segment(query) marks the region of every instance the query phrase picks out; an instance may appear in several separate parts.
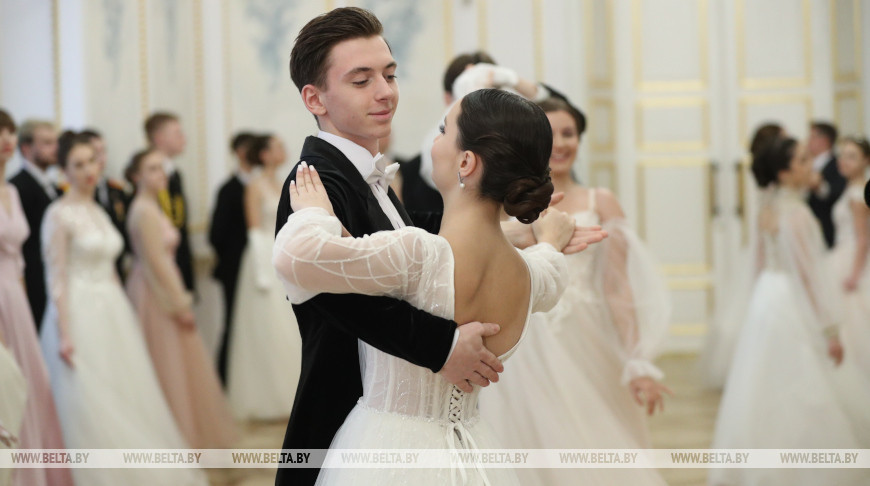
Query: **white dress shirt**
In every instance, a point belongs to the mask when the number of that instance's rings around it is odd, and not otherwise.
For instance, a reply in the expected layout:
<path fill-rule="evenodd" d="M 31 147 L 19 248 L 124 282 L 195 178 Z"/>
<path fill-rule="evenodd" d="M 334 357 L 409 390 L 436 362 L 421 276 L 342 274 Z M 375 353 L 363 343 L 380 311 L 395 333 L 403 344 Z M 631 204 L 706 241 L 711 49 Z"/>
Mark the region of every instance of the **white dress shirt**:
<path fill-rule="evenodd" d="M 832 156 L 831 149 L 816 156 L 813 162 L 813 169 L 815 172 L 822 173 L 822 172 Z M 830 186 L 827 180 L 823 179 L 814 192 L 816 196 L 823 199 L 828 197 L 830 193 Z"/>
<path fill-rule="evenodd" d="M 97 198 L 101 205 L 108 207 L 110 201 L 109 199 L 108 180 L 106 177 L 102 177 L 97 184 L 96 188 L 96 192 Z"/>
<path fill-rule="evenodd" d="M 322 130 L 318 132 L 317 137 L 329 143 L 338 149 L 355 167 L 367 182 L 376 168 L 376 164 L 383 159 L 383 155 L 379 153 L 374 156 L 366 149 L 359 145 L 342 137 Z M 386 190 L 382 185 L 372 181 L 369 185 L 381 208 L 393 224 L 395 230 L 406 226 L 400 215 L 390 199 Z M 458 328 L 454 334 L 453 342 L 447 359 L 448 361 L 457 343 L 459 335 Z"/>
<path fill-rule="evenodd" d="M 251 180 L 252 176 L 251 172 L 241 171 L 243 170 L 238 170 L 235 172 L 235 176 L 240 182 L 243 186 L 247 186 Z"/>
<path fill-rule="evenodd" d="M 813 169 L 817 172 L 821 172 L 824 168 L 832 156 L 832 151 L 828 150 L 816 156 L 813 162 Z"/>
<path fill-rule="evenodd" d="M 369 185 L 381 208 L 389 219 L 395 230 L 406 226 L 389 197 L 385 188 L 377 182 L 370 182 L 370 177 L 376 170 L 376 165 L 380 162 L 385 162 L 381 153 L 372 156 L 368 150 L 357 144 L 339 136 L 319 130 L 318 137 L 339 149 L 356 168 Z M 385 168 L 379 167 L 380 171 Z"/>
<path fill-rule="evenodd" d="M 48 196 L 52 199 L 57 198 L 58 194 L 56 189 L 47 172 L 42 170 L 30 161 L 23 159 L 22 162 L 22 168 L 34 177 Z"/>
<path fill-rule="evenodd" d="M 164 160 L 163 165 L 164 171 L 168 178 L 170 176 L 175 172 L 176 172 L 177 168 L 172 159 L 168 157 Z"/>

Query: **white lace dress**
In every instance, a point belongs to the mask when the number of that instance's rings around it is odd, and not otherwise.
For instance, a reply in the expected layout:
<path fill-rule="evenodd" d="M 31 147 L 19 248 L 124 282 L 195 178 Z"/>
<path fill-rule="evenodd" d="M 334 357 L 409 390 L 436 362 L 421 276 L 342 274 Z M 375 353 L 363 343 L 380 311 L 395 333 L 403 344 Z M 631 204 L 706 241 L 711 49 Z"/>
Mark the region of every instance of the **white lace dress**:
<path fill-rule="evenodd" d="M 43 221 L 43 247 L 50 300 L 43 321 L 41 343 L 67 447 L 73 449 L 187 448 L 160 387 L 136 316 L 117 278 L 115 261 L 123 246 L 123 240 L 103 209 L 94 202 L 73 202 L 62 199 L 49 206 Z M 207 480 L 203 472 L 195 469 L 125 469 L 75 468 L 73 474 L 76 484 L 96 486 L 173 484 L 178 485 L 206 485 Z M 68 366 L 60 357 L 60 325 L 64 321 L 74 346 L 73 367 Z"/>
<path fill-rule="evenodd" d="M 454 314 L 454 260 L 452 250 L 445 239 L 413 227 L 356 238 L 341 238 L 340 222 L 320 208 L 310 208 L 292 214 L 277 236 L 273 260 L 293 302 L 302 302 L 321 292 L 387 295 L 403 299 L 420 309 L 449 320 Z M 493 431 L 481 418 L 477 406 L 480 387 L 466 394 L 439 375 L 361 343 L 363 366 L 363 395 L 334 438 L 331 449 L 484 449 L 501 447 Z M 376 469 L 322 469 L 317 485 L 411 484 L 415 486 L 458 484 L 485 484 L 500 485 L 519 484 L 513 469 L 482 468 L 480 464 L 466 464 L 455 469 L 380 468 Z M 520 252 L 530 270 L 531 292 L 526 324 L 532 312 L 547 311 L 558 301 L 568 278 L 564 256 L 549 245 L 540 244 Z M 515 346 L 499 358 L 507 361 L 522 340 L 522 335 Z"/>
<path fill-rule="evenodd" d="M 292 308 L 286 298 L 284 289 L 271 264 L 271 255 L 274 242 L 274 219 L 280 196 L 280 190 L 272 190 L 269 184 L 259 184 L 263 189 L 260 208 L 260 226 L 248 230 L 248 241 L 241 262 L 229 347 L 228 384 L 228 397 L 234 415 L 241 420 L 257 419 L 264 420 L 285 419 L 290 416 L 301 367 L 301 339 Z"/>

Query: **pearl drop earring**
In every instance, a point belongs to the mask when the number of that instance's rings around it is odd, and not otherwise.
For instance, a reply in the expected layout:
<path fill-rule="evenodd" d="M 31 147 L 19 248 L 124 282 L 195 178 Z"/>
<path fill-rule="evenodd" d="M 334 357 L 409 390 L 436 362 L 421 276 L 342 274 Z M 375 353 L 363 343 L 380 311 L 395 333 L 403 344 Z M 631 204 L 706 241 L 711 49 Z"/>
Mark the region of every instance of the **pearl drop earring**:
<path fill-rule="evenodd" d="M 465 187 L 464 181 L 460 173 L 458 171 L 457 174 L 459 182 L 459 187 L 462 189 L 466 188 Z"/>

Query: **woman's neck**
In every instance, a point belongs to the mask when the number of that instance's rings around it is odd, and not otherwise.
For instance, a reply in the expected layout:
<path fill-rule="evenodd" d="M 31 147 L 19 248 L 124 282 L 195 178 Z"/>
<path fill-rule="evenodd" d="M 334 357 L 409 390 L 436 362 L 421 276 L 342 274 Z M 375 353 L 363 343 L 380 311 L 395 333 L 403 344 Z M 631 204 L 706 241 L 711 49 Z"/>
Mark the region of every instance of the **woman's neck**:
<path fill-rule="evenodd" d="M 850 178 L 849 177 L 847 182 L 849 186 L 859 186 L 857 185 L 863 186 L 866 182 L 864 175 L 864 171 L 860 171 L 862 172 Z M 0 171 L 0 174 L 2 174 L 2 171 Z"/>
<path fill-rule="evenodd" d="M 94 198 L 95 190 L 94 186 L 88 189 L 71 185 L 67 193 L 70 200 L 75 202 L 92 201 Z"/>
<path fill-rule="evenodd" d="M 457 195 L 450 200 L 446 200 L 439 234 L 452 242 L 469 237 L 478 238 L 485 238 L 489 236 L 497 236 L 504 238 L 500 223 L 500 217 L 502 213 L 501 206 L 493 201 L 484 200 L 469 191 L 463 194 Z"/>
<path fill-rule="evenodd" d="M 572 178 L 570 173 L 555 174 L 551 173 L 551 180 L 553 184 L 554 188 L 554 192 L 566 192 L 574 187 L 578 185 Z"/>
<path fill-rule="evenodd" d="M 158 198 L 158 191 L 153 190 L 149 188 L 137 188 L 136 197 L 147 201 L 151 201 L 157 204 Z"/>

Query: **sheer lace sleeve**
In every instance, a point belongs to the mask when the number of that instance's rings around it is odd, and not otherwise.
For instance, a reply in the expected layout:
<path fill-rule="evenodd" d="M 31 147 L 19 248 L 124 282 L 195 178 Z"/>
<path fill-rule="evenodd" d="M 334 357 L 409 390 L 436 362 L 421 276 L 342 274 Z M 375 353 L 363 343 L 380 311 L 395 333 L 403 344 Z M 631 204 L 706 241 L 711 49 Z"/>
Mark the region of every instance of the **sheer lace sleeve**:
<path fill-rule="evenodd" d="M 532 280 L 535 284 L 536 295 L 532 296 L 532 312 L 546 312 L 552 309 L 558 302 L 564 292 L 568 282 L 568 273 L 567 262 L 564 255 L 548 243 L 541 243 L 526 248 L 521 252 L 527 261 Z"/>
<path fill-rule="evenodd" d="M 417 228 L 407 227 L 400 230 L 381 232 L 359 238 L 342 238 L 340 221 L 320 208 L 308 208 L 292 213 L 276 237 L 272 262 L 287 291 L 291 302 L 299 304 L 320 293 L 349 293 L 389 296 L 405 300 L 415 292 L 428 261 L 435 258 L 431 251 L 435 239 L 441 239 Z"/>
<path fill-rule="evenodd" d="M 68 333 L 68 259 L 70 242 L 72 237 L 68 218 L 64 217 L 64 207 L 59 202 L 50 206 L 42 222 L 41 238 L 43 257 L 45 264 L 45 273 L 47 296 L 57 309 L 58 325 L 62 335 Z"/>
<path fill-rule="evenodd" d="M 779 228 L 779 239 L 784 263 L 789 267 L 790 273 L 804 292 L 806 298 L 800 300 L 806 304 L 820 327 L 820 331 L 827 333 L 835 332 L 838 318 L 836 311 L 831 304 L 835 300 L 832 291 L 835 287 L 834 278 L 825 262 L 825 253 L 824 242 L 819 225 L 807 207 L 794 202 L 788 209 L 783 211 Z"/>
<path fill-rule="evenodd" d="M 142 204 L 131 216 L 131 234 L 140 241 L 141 257 L 146 277 L 152 290 L 160 305 L 168 312 L 172 314 L 189 309 L 192 305 L 193 300 L 192 296 L 186 289 L 174 261 L 166 250 L 164 238 L 165 230 L 161 225 L 161 218 L 164 217 L 157 206 L 151 207 Z"/>
<path fill-rule="evenodd" d="M 665 376 L 652 362 L 660 344 L 666 335 L 670 320 L 670 296 L 664 281 L 658 272 L 655 260 L 623 218 L 606 221 L 603 226 L 609 237 L 603 241 L 595 271 L 595 282 L 604 298 L 612 323 L 620 339 L 620 355 L 623 361 L 622 383 L 627 384 L 637 377 L 648 376 L 660 381 Z"/>

